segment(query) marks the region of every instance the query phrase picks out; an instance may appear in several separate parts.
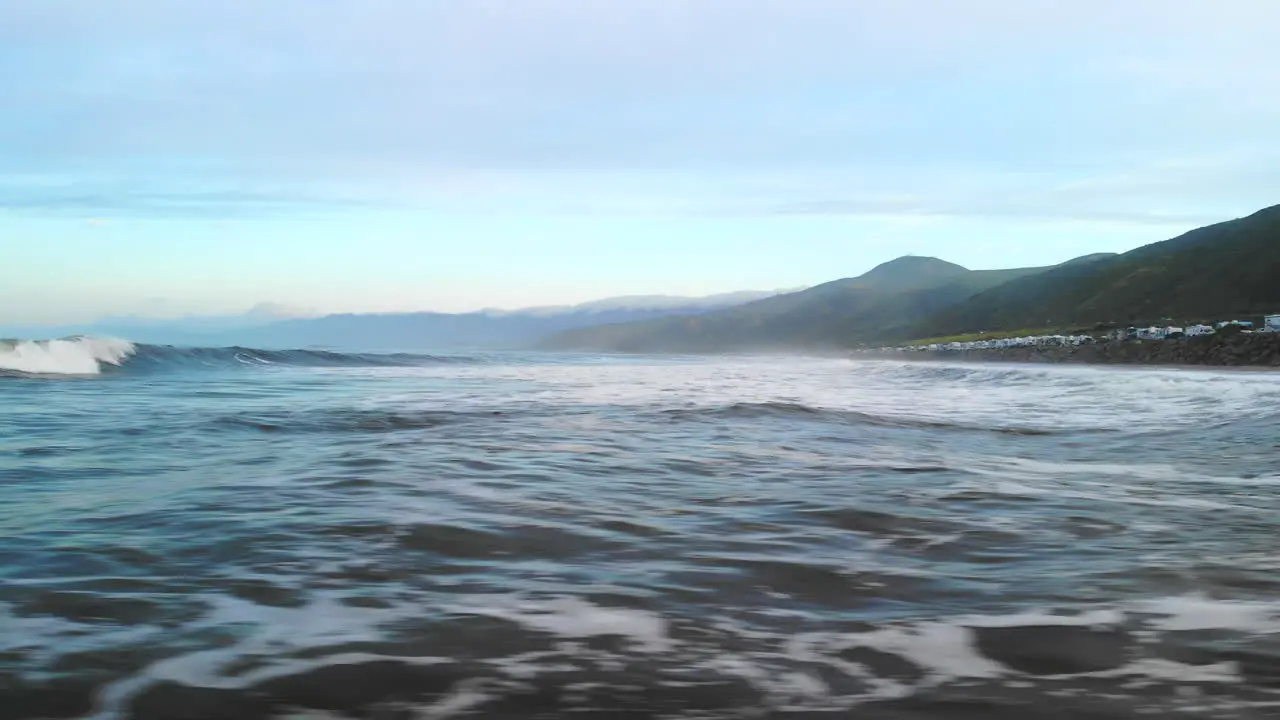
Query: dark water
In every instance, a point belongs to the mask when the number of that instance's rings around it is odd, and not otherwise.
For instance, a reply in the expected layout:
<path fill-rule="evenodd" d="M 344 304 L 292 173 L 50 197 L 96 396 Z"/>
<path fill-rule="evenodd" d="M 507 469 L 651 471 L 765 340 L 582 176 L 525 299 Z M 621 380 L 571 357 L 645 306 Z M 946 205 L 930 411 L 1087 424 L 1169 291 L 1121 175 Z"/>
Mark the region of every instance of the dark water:
<path fill-rule="evenodd" d="M 96 377 L 64 374 L 103 347 L 26 348 L 10 343 L 0 354 L 0 531 L 0 717 L 187 718 L 559 718 L 1280 718 L 1280 375 L 1268 373 L 927 364 L 790 358 L 676 359 L 493 355 L 428 357 L 140 349 Z"/>

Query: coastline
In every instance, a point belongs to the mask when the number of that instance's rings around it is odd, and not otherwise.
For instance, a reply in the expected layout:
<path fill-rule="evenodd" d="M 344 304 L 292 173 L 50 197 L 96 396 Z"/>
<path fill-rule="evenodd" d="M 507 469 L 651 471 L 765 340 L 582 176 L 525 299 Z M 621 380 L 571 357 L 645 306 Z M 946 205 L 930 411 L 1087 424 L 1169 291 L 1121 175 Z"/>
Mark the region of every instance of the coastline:
<path fill-rule="evenodd" d="M 904 360 L 944 360 L 974 362 L 992 362 L 1159 366 L 1190 367 L 1280 368 L 1280 333 L 1256 333 L 1159 340 L 1134 340 L 1101 342 L 1076 346 L 1023 347 L 994 349 L 905 351 L 894 353 L 872 353 L 875 357 Z"/>

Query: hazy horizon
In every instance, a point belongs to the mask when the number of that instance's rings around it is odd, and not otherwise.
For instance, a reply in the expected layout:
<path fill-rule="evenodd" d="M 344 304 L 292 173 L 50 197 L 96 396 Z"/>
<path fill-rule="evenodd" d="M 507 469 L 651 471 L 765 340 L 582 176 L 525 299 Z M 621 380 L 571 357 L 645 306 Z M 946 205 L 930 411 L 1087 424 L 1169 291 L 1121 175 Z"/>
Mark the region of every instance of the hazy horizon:
<path fill-rule="evenodd" d="M 815 285 L 786 288 L 760 289 L 746 288 L 702 295 L 673 295 L 658 293 L 641 293 L 583 299 L 560 304 L 507 307 L 486 306 L 449 310 L 426 308 L 362 312 L 342 309 L 323 311 L 314 308 L 270 301 L 261 301 L 248 308 L 233 309 L 220 313 L 189 312 L 169 315 L 143 312 L 131 314 L 100 314 L 78 321 L 47 323 L 0 323 L 0 332 L 16 329 L 83 327 L 118 325 L 127 326 L 154 323 L 173 325 L 186 321 L 195 322 L 253 320 L 264 324 L 282 320 L 319 318 L 334 315 L 414 314 L 534 314 L 542 312 L 563 312 L 587 310 L 596 307 L 639 307 L 660 308 L 664 305 L 694 304 L 705 301 L 731 300 L 738 296 L 755 296 L 762 297 L 800 292 Z M 907 257 L 933 257 L 904 255 L 877 263 L 863 272 L 844 277 L 856 277 L 887 263 Z M 997 270 L 1014 268 L 966 268 L 970 270 Z M 829 278 L 826 282 L 843 278 Z"/>
<path fill-rule="evenodd" d="M 0 0 L 0 103 L 19 110 L 0 117 L 0 239 L 0 325 L 73 324 L 111 315 L 227 315 L 265 303 L 315 312 L 465 311 L 562 305 L 628 295 L 702 296 L 735 291 L 803 287 L 857 274 L 903 254 L 934 256 L 975 269 L 1049 265 L 1094 252 L 1120 252 L 1274 204 L 1280 173 L 1273 128 L 1280 125 L 1280 48 L 1271 41 L 1280 5 L 1253 2 L 978 0 L 950 7 L 920 0 L 658 3 L 535 0 L 520 5 L 423 1 L 174 4 L 148 0 L 108 7 L 85 1 Z"/>

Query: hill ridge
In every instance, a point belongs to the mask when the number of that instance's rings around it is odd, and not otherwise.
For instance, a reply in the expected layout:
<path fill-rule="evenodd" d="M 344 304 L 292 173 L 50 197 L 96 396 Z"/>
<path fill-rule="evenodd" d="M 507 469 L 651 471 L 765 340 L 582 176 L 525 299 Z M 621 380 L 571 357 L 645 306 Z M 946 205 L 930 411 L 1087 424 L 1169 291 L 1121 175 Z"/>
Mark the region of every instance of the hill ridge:
<path fill-rule="evenodd" d="M 759 300 L 724 310 L 677 318 L 579 328 L 544 339 L 542 348 L 619 351 L 688 352 L 834 348 L 981 332 L 1155 321 L 1165 318 L 1199 322 L 1280 312 L 1280 204 L 1238 218 L 1192 230 L 1175 237 L 1122 253 L 1093 253 L 1049 267 L 973 271 L 934 257 L 908 255 L 890 260 L 859 276 L 839 279 L 798 292 Z"/>
<path fill-rule="evenodd" d="M 704 352 L 722 350 L 779 349 L 790 347 L 839 347 L 880 337 L 904 337 L 912 323 L 983 289 L 1045 268 L 1018 268 L 1003 270 L 974 270 L 930 256 L 902 256 L 876 266 L 861 275 L 834 280 L 798 292 L 767 298 L 724 310 L 681 318 L 666 318 L 636 323 L 616 324 L 577 329 L 548 338 L 540 345 L 545 348 L 639 351 Z"/>
<path fill-rule="evenodd" d="M 985 291 L 921 323 L 915 331 L 921 337 L 1029 327 L 1091 326 L 1100 323 L 1131 323 L 1163 320 L 1196 321 L 1280 312 L 1280 204 L 1242 217 L 1191 230 L 1178 236 L 1084 265 L 1064 264 L 1032 278 L 1019 279 Z"/>

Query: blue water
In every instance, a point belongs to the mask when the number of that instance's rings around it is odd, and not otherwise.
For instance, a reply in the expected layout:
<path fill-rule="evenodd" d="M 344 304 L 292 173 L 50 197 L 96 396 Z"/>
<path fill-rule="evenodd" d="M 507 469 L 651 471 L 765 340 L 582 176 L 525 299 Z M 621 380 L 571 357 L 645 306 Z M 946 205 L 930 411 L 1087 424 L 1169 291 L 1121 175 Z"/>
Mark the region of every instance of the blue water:
<path fill-rule="evenodd" d="M 880 718 L 1275 717 L 1280 707 L 1280 375 L 1273 373 L 971 365 L 776 357 L 680 358 L 486 354 L 425 356 L 177 349 L 72 341 L 64 346 L 0 346 L 0 718 L 329 717 L 860 717 Z"/>

